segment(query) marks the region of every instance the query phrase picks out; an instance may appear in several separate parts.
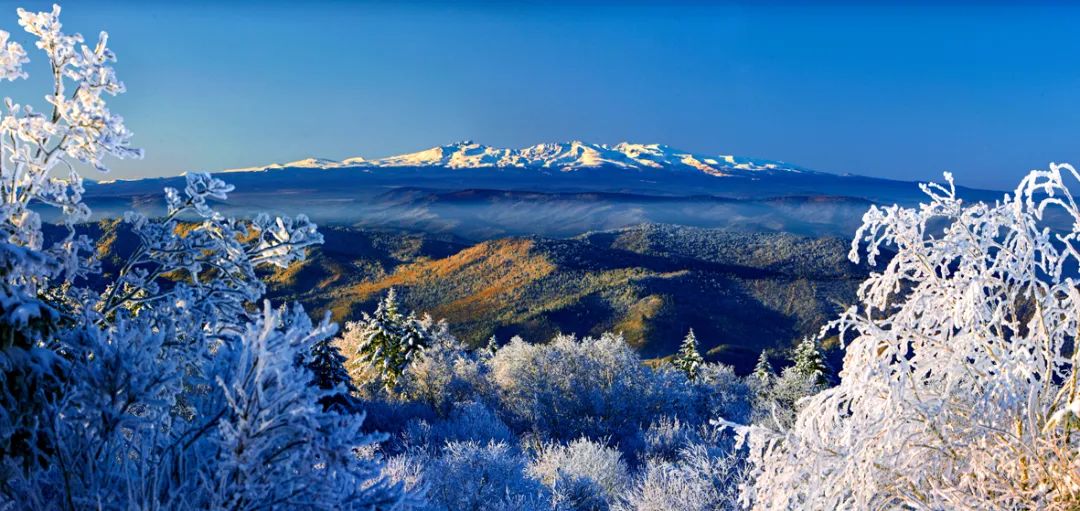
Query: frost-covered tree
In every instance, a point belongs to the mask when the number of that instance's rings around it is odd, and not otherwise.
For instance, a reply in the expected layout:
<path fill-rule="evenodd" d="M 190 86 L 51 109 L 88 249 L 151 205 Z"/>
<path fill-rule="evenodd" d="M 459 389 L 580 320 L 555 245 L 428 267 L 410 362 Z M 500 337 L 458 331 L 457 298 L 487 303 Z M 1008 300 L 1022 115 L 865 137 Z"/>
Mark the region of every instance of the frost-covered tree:
<path fill-rule="evenodd" d="M 521 430 L 532 430 L 545 439 L 572 440 L 583 436 L 594 439 L 610 437 L 613 442 L 630 441 L 657 416 L 671 415 L 691 407 L 693 392 L 684 375 L 669 366 L 654 370 L 646 365 L 621 336 L 605 334 L 600 337 L 579 339 L 561 334 L 547 344 L 529 344 L 517 337 L 502 347 L 489 363 L 491 384 L 511 426 Z"/>
<path fill-rule="evenodd" d="M 705 361 L 698 349 L 698 342 L 692 328 L 691 328 L 682 343 L 679 350 L 676 354 L 672 361 L 673 365 L 686 374 L 691 381 L 695 380 L 702 365 Z"/>
<path fill-rule="evenodd" d="M 487 366 L 453 337 L 447 334 L 442 341 L 436 342 L 424 351 L 424 356 L 409 364 L 398 381 L 397 387 L 401 394 L 411 400 L 421 402 L 430 406 L 437 415 L 445 416 L 456 403 L 464 403 L 472 401 L 484 401 L 490 393 L 490 384 L 486 381 Z"/>
<path fill-rule="evenodd" d="M 1032 171 L 1013 192 L 994 204 L 967 204 L 957 197 L 949 175 L 947 185 L 923 185 L 929 201 L 917 208 L 873 207 L 868 212 L 852 246 L 851 259 L 858 261 L 863 250 L 874 264 L 886 244 L 895 250 L 893 257 L 858 289 L 861 305 L 847 310 L 833 326 L 841 331 L 846 355 L 839 385 L 806 399 L 791 429 L 741 428 L 749 447 L 753 484 L 744 495 L 744 503 L 760 509 L 866 509 L 899 508 L 930 509 L 1075 509 L 1080 501 L 1080 437 L 1075 430 L 1078 424 L 1077 331 L 1080 320 L 1080 291 L 1078 287 L 1080 210 L 1065 180 L 1080 179 L 1072 166 L 1052 164 L 1048 170 Z"/>
<path fill-rule="evenodd" d="M 395 290 L 391 288 L 379 303 L 373 314 L 364 313 L 359 321 L 346 323 L 344 345 L 355 347 L 355 363 L 372 369 L 385 390 L 391 391 L 395 388 L 397 381 L 410 363 L 422 356 L 425 349 L 432 345 L 435 335 L 431 330 L 434 323 L 429 318 L 425 320 L 419 319 L 411 312 L 402 312 L 398 303 Z"/>
<path fill-rule="evenodd" d="M 811 379 L 818 384 L 826 384 L 829 370 L 823 354 L 818 347 L 817 338 L 812 336 L 807 336 L 794 348 L 794 352 L 792 358 L 793 365 L 790 369 L 796 373 Z"/>
<path fill-rule="evenodd" d="M 775 373 L 771 364 L 765 351 L 761 351 L 758 359 L 752 372 L 752 376 L 761 382 L 768 382 L 775 377 Z"/>
<path fill-rule="evenodd" d="M 497 352 L 499 348 L 498 338 L 493 334 L 488 340 L 485 346 L 481 351 L 481 355 L 486 358 L 493 357 Z"/>
<path fill-rule="evenodd" d="M 322 404 L 327 407 L 335 407 L 342 410 L 348 410 L 353 403 L 351 395 L 356 389 L 345 366 L 346 357 L 342 355 L 330 336 L 313 344 L 309 352 L 303 356 L 302 361 L 313 376 L 312 383 L 321 389 L 334 392 L 329 396 L 323 399 Z"/>
<path fill-rule="evenodd" d="M 19 22 L 47 58 L 53 81 L 46 113 L 7 98 L 0 119 L 0 376 L 0 509 L 217 509 L 393 507 L 401 499 L 398 491 L 379 480 L 378 463 L 358 458 L 353 451 L 379 439 L 360 432 L 363 415 L 328 413 L 318 402 L 327 395 L 298 359 L 335 330 L 327 321 L 314 326 L 300 308 L 277 310 L 259 304 L 265 288 L 254 272 L 263 265 L 284 267 L 305 257 L 305 248 L 322 238 L 305 217 L 243 220 L 227 218 L 210 208 L 209 199 L 224 200 L 231 187 L 207 174 L 188 174 L 184 190 L 165 189 L 166 215 L 157 219 L 129 212 L 124 221 L 139 241 L 112 281 L 101 282 L 92 239 L 77 233 L 77 224 L 89 218 L 79 169 L 88 166 L 105 172 L 107 157 L 138 157 L 122 119 L 109 110 L 104 98 L 125 91 L 110 65 L 115 59 L 103 32 L 95 45 L 86 45 L 80 35 L 62 32 L 59 6 L 47 12 L 18 11 Z M 0 32 L 0 80 L 25 79 L 26 51 L 5 32 Z M 42 214 L 67 227 L 59 236 L 44 235 Z"/>

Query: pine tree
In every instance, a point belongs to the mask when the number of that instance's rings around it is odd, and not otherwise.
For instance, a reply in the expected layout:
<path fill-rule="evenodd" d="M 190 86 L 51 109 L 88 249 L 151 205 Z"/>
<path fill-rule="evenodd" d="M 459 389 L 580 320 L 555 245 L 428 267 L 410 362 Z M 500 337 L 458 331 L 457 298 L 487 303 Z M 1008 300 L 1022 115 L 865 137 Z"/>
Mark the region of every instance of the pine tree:
<path fill-rule="evenodd" d="M 766 352 L 762 351 L 759 356 L 758 360 L 753 370 L 752 375 L 760 381 L 767 382 L 771 380 L 775 377 L 775 373 L 768 359 Z"/>
<path fill-rule="evenodd" d="M 312 384 L 324 390 L 331 390 L 340 389 L 340 391 L 326 396 L 319 401 L 325 409 L 350 410 L 353 403 L 351 393 L 357 391 L 345 366 L 346 358 L 333 343 L 333 338 L 326 338 L 312 345 L 304 364 L 313 374 Z"/>
<path fill-rule="evenodd" d="M 791 370 L 798 374 L 814 378 L 816 383 L 821 384 L 825 384 L 829 373 L 829 369 L 824 357 L 820 350 L 814 337 L 807 337 L 796 346 L 793 357 L 794 365 Z"/>
<path fill-rule="evenodd" d="M 352 325 L 347 335 L 358 335 L 357 350 L 357 361 L 371 366 L 377 369 L 385 389 L 392 390 L 410 362 L 421 356 L 423 352 L 432 342 L 432 335 L 420 320 L 412 313 L 405 314 L 400 310 L 396 297 L 396 293 L 392 287 L 378 305 L 373 315 L 364 314 L 360 321 Z"/>
<path fill-rule="evenodd" d="M 488 358 L 494 357 L 497 352 L 499 348 L 497 337 L 493 334 L 489 339 L 486 345 L 483 349 L 481 353 L 482 356 Z"/>
<path fill-rule="evenodd" d="M 678 368 L 685 373 L 690 380 L 695 380 L 699 370 L 704 361 L 703 357 L 698 350 L 698 343 L 695 335 L 691 327 L 672 363 Z"/>

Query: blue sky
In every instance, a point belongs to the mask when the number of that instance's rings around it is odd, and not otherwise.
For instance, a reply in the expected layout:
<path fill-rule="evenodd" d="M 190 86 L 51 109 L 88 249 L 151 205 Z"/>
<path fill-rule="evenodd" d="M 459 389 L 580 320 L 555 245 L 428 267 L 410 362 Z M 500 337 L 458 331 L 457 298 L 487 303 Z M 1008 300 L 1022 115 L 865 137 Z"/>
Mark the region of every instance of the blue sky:
<path fill-rule="evenodd" d="M 237 167 L 309 157 L 382 157 L 468 138 L 492 145 L 517 147 L 560 140 L 660 142 L 692 151 L 779 159 L 822 170 L 905 179 L 937 178 L 944 169 L 953 171 L 962 185 L 1011 188 L 1026 170 L 1054 161 L 1080 162 L 1080 40 L 1074 32 L 1080 8 L 1054 3 L 1014 6 L 1001 3 L 833 3 L 811 6 L 806 2 L 732 3 L 680 2 L 507 3 L 243 2 L 104 2 L 81 0 L 64 5 L 64 28 L 89 35 L 108 29 L 129 93 L 113 102 L 147 152 L 146 160 L 115 164 L 113 177 L 122 178 Z M 36 101 L 43 93 L 38 81 L 18 85 L 2 84 L 2 95 Z M 12 3 L 0 0 L 0 28 L 15 31 L 15 6 L 47 8 L 47 2 Z"/>

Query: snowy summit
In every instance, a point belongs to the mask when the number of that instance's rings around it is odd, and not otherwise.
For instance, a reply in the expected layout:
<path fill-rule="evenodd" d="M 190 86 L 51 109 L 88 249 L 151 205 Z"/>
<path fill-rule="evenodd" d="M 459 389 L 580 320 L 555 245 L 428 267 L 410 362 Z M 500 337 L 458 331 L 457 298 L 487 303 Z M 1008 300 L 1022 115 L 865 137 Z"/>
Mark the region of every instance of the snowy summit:
<path fill-rule="evenodd" d="M 777 161 L 739 157 L 730 155 L 713 155 L 697 154 L 660 144 L 641 144 L 625 142 L 612 145 L 575 141 L 556 143 L 543 143 L 520 149 L 500 148 L 469 141 L 463 141 L 420 151 L 372 160 L 354 157 L 339 161 L 322 158 L 309 158 L 294 162 L 232 170 L 243 171 L 289 168 L 317 168 L 326 169 L 360 167 L 373 168 L 431 167 L 453 169 L 504 168 L 535 169 L 566 171 L 602 167 L 644 171 L 654 169 L 683 170 L 696 170 L 713 176 L 723 176 L 738 173 L 768 171 L 795 172 L 810 172 L 806 169 Z"/>

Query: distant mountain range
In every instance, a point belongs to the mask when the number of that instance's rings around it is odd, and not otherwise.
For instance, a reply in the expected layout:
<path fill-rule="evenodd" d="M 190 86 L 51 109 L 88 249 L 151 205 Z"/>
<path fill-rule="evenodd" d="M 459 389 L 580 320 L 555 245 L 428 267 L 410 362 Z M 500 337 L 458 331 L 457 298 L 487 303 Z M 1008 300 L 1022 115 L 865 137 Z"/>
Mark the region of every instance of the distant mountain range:
<path fill-rule="evenodd" d="M 621 228 L 644 223 L 664 223 L 752 232 L 791 232 L 800 234 L 850 236 L 868 206 L 875 203 L 911 205 L 924 198 L 916 183 L 859 176 L 831 174 L 773 160 L 693 153 L 658 144 L 621 143 L 610 145 L 577 142 L 541 144 L 521 149 L 498 148 L 467 141 L 370 161 L 359 156 L 339 161 L 311 158 L 294 162 L 220 171 L 219 176 L 237 187 L 224 209 L 239 217 L 259 211 L 293 214 L 303 213 L 324 224 L 403 229 L 450 234 L 475 241 L 513 235 L 571 236 L 590 231 Z M 152 213 L 161 211 L 161 189 L 166 186 L 182 188 L 182 177 L 90 183 L 84 197 L 100 217 L 111 217 L 131 208 Z M 1002 193 L 963 188 L 958 191 L 965 199 L 993 201 Z"/>
<path fill-rule="evenodd" d="M 421 151 L 374 160 L 354 157 L 339 161 L 322 158 L 310 158 L 293 162 L 232 170 L 231 171 L 255 171 L 288 168 L 336 169 L 341 168 L 398 168 L 402 167 L 460 169 L 529 169 L 565 172 L 584 169 L 606 167 L 628 170 L 649 171 L 661 170 L 696 171 L 715 176 L 743 175 L 782 172 L 810 172 L 809 170 L 777 161 L 752 159 L 726 155 L 710 155 L 696 154 L 659 144 L 637 144 L 625 142 L 613 145 L 597 144 L 578 141 L 539 144 L 522 149 L 497 148 L 470 141 L 463 141 Z"/>

